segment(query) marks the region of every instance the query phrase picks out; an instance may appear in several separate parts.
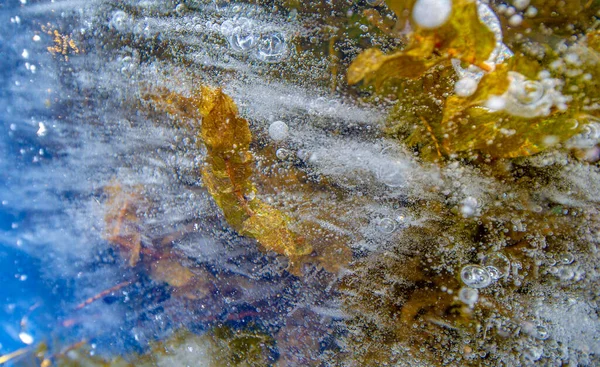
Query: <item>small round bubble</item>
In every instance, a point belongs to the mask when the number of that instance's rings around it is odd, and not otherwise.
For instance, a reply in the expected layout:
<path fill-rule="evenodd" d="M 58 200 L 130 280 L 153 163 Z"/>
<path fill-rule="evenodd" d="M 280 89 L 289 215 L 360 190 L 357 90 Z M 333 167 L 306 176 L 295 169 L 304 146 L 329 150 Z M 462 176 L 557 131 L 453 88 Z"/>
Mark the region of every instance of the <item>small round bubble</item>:
<path fill-rule="evenodd" d="M 281 160 L 285 160 L 289 158 L 291 154 L 289 150 L 282 148 L 281 148 L 277 150 L 276 153 L 277 158 Z"/>
<path fill-rule="evenodd" d="M 131 19 L 129 15 L 123 11 L 118 11 L 114 12 L 109 23 L 109 27 L 114 29 L 118 31 L 124 31 L 129 27 L 131 23 Z"/>
<path fill-rule="evenodd" d="M 401 187 L 405 186 L 406 182 L 406 178 L 404 172 L 404 165 L 400 163 L 396 162 L 392 162 L 392 163 L 380 166 L 375 169 L 375 174 L 376 178 L 389 187 L 394 188 Z"/>
<path fill-rule="evenodd" d="M 505 277 L 509 274 L 510 268 L 510 261 L 507 256 L 499 252 L 494 252 L 487 254 L 483 260 L 483 263 L 493 279 L 496 280 Z"/>
<path fill-rule="evenodd" d="M 433 29 L 442 26 L 449 18 L 452 11 L 452 0 L 417 0 L 412 9 L 412 17 L 416 24 L 421 27 L 427 29 Z"/>
<path fill-rule="evenodd" d="M 252 49 L 256 46 L 257 38 L 253 31 L 253 26 L 251 21 L 245 18 L 241 18 L 231 31 L 230 35 L 228 37 L 228 41 L 233 51 L 242 53 L 247 52 Z M 223 28 L 223 25 L 220 27 Z"/>
<path fill-rule="evenodd" d="M 545 92 L 545 88 L 543 84 L 537 81 L 528 80 L 521 83 L 516 83 L 514 87 L 508 90 L 515 98 L 518 102 L 524 105 L 530 105 L 534 104 L 539 101 L 544 97 Z"/>
<path fill-rule="evenodd" d="M 479 293 L 477 289 L 466 287 L 462 287 L 464 288 L 461 288 L 458 294 L 460 301 L 470 306 L 471 308 L 476 303 L 478 299 Z"/>
<path fill-rule="evenodd" d="M 564 252 L 566 253 L 561 253 L 558 258 L 561 263 L 565 265 L 569 265 L 569 264 L 573 263 L 574 259 L 574 255 L 568 252 Z"/>
<path fill-rule="evenodd" d="M 289 129 L 286 123 L 282 121 L 276 121 L 272 123 L 271 123 L 268 130 L 270 136 L 272 140 L 277 141 L 284 141 L 282 140 L 288 139 L 287 138 L 289 134 Z"/>
<path fill-rule="evenodd" d="M 386 234 L 390 234 L 394 232 L 395 231 L 397 226 L 395 221 L 389 218 L 384 218 L 380 220 L 379 220 L 377 224 L 377 229 L 381 232 Z"/>
<path fill-rule="evenodd" d="M 470 77 L 465 77 L 458 80 L 455 84 L 455 92 L 457 96 L 464 97 L 468 97 L 474 94 L 477 89 L 478 85 L 478 81 L 474 78 Z"/>
<path fill-rule="evenodd" d="M 460 275 L 463 282 L 466 285 L 473 288 L 483 288 L 489 286 L 492 282 L 493 279 L 487 269 L 481 266 L 477 265 L 467 265 L 461 269 Z"/>
<path fill-rule="evenodd" d="M 548 330 L 543 326 L 537 326 L 535 330 L 534 335 L 537 339 L 543 340 L 548 339 L 548 338 L 550 334 Z"/>
<path fill-rule="evenodd" d="M 181 3 L 176 6 L 175 11 L 178 15 L 182 15 L 186 13 L 187 12 L 187 8 L 185 4 Z"/>
<path fill-rule="evenodd" d="M 572 280 L 575 275 L 574 271 L 568 267 L 561 267 L 556 274 L 557 277 L 564 281 L 567 281 Z"/>

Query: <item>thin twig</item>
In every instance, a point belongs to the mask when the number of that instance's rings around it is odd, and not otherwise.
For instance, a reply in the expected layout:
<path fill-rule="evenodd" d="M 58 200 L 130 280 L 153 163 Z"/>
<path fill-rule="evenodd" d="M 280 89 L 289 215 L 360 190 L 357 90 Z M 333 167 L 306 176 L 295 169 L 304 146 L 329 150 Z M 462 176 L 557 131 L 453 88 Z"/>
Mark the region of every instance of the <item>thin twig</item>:
<path fill-rule="evenodd" d="M 424 117 L 420 116 L 419 116 L 421 120 L 425 126 L 431 137 L 433 141 L 436 148 L 437 153 L 440 159 L 442 158 L 442 156 L 438 140 L 437 139 L 434 134 L 433 130 Z"/>
<path fill-rule="evenodd" d="M 79 310 L 96 301 L 107 296 L 111 293 L 116 291 L 133 283 L 133 280 L 129 280 L 120 283 L 115 286 L 101 292 L 94 296 L 87 299 L 83 302 L 76 306 L 75 310 Z"/>

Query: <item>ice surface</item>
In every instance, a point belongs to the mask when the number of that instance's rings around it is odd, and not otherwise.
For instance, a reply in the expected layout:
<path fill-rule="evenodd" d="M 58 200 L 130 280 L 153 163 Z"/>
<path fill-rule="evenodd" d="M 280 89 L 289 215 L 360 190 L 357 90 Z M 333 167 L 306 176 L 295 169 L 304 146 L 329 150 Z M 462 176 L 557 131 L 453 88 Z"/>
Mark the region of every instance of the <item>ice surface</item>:
<path fill-rule="evenodd" d="M 46 340 L 53 354 L 85 339 L 94 353 L 107 357 L 147 353 L 173 335 L 189 335 L 154 365 L 202 365 L 224 354 L 212 336 L 221 327 L 239 334 L 256 333 L 275 343 L 266 365 L 294 366 L 329 365 L 375 365 L 433 365 L 431 356 L 445 365 L 597 364 L 599 350 L 597 309 L 600 173 L 597 165 L 599 136 L 596 120 L 565 144 L 530 157 L 498 159 L 472 152 L 427 161 L 386 128 L 391 111 L 404 102 L 382 96 L 398 91 L 346 85 L 344 74 L 352 57 L 367 47 L 395 48 L 403 37 L 397 30 L 357 32 L 374 26 L 360 15 L 368 8 L 393 17 L 383 2 L 309 2 L 291 11 L 284 2 L 184 1 L 39 1 L 0 5 L 0 121 L 3 133 L 0 142 L 0 243 L 7 258 L 22 257 L 30 266 L 7 260 L 2 326 L 7 338 L 0 340 L 2 354 Z M 252 132 L 249 159 L 256 191 L 238 201 L 260 200 L 285 214 L 299 242 L 308 238 L 315 250 L 300 267 L 299 276 L 290 275 L 292 258 L 261 250 L 257 240 L 233 230 L 211 194 L 201 170 L 212 164 L 201 138 L 201 112 L 165 97 L 168 93 L 193 100 L 202 86 L 220 87 L 233 101 Z M 542 116 L 568 102 L 556 89 L 561 80 L 547 79 L 556 99 L 544 105 Z M 480 269 L 489 279 L 478 285 L 461 276 L 461 269 Z M 499 47 L 493 57 L 511 57 L 503 48 L 501 24 L 492 15 Z M 500 276 L 488 275 L 490 258 L 506 259 Z M 475 92 L 458 82 L 447 89 L 465 96 Z M 574 45 L 564 62 L 578 63 L 580 51 Z M 33 284 L 31 293 L 8 295 L 23 284 Z M 129 254 L 138 236 L 141 258 Z M 109 206 L 114 195 L 123 195 L 117 208 Z M 518 78 L 524 93 L 535 93 Z M 323 23 L 331 16 L 337 25 Z"/>

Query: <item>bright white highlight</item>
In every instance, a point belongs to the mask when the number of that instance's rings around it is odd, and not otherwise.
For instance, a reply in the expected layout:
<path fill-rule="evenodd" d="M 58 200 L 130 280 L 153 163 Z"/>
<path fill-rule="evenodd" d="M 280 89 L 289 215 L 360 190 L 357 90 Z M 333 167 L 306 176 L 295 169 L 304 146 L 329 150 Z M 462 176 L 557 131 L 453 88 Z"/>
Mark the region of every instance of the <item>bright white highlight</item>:
<path fill-rule="evenodd" d="M 432 29 L 437 28 L 446 23 L 450 16 L 452 9 L 452 0 L 418 0 L 413 7 L 412 16 L 413 20 L 421 27 L 427 29 Z"/>

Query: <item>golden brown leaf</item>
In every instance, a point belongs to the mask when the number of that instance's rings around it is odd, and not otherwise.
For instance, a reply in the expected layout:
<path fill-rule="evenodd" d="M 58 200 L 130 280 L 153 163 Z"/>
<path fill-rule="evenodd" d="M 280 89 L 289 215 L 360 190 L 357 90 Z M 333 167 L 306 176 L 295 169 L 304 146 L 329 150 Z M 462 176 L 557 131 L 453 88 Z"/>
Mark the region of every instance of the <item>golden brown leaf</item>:
<path fill-rule="evenodd" d="M 153 279 L 158 282 L 165 282 L 174 287 L 182 287 L 190 283 L 194 277 L 194 273 L 176 261 L 171 260 L 161 259 L 151 264 L 151 274 Z"/>
<path fill-rule="evenodd" d="M 284 255 L 292 259 L 296 257 L 309 254 L 312 250 L 311 246 L 301 246 L 295 236 L 288 228 L 289 219 L 285 217 L 283 213 L 259 201 L 255 207 L 254 215 L 244 222 L 242 233 L 255 238 L 260 239 L 262 245 L 271 250 Z"/>
<path fill-rule="evenodd" d="M 513 59 L 509 64 L 501 65 L 493 72 L 486 75 L 480 82 L 476 93 L 469 97 L 451 96 L 447 99 L 441 124 L 442 145 L 447 154 L 475 150 L 486 153 L 493 157 L 502 157 L 511 158 L 532 155 L 569 138 L 579 132 L 584 122 L 584 118 L 572 110 L 562 111 L 554 106 L 549 114 L 541 110 L 530 117 L 524 114 L 519 115 L 519 106 L 514 106 L 506 110 L 495 111 L 485 106 L 488 99 L 499 96 L 509 96 L 515 93 L 509 90 L 511 81 L 516 76 L 524 78 L 521 74 L 509 72 L 523 65 Z M 555 91 L 548 87 L 541 87 L 540 81 L 529 81 L 522 86 L 522 93 L 528 93 L 527 88 L 532 88 L 537 85 L 541 92 L 540 101 L 523 101 L 523 108 L 535 110 L 535 104 L 542 104 L 541 100 Z"/>
<path fill-rule="evenodd" d="M 287 257 L 290 261 L 288 270 L 295 275 L 300 275 L 302 263 L 309 261 L 315 261 L 322 265 L 326 270 L 336 272 L 351 259 L 351 252 L 345 245 L 345 239 L 324 229 L 315 223 L 305 224 L 298 218 L 293 219 L 276 208 L 260 200 L 253 177 L 261 182 L 273 181 L 284 186 L 280 189 L 303 187 L 296 174 L 284 178 L 266 177 L 256 172 L 254 159 L 250 149 L 252 137 L 248 122 L 240 116 L 233 100 L 219 89 L 202 86 L 198 92 L 194 92 L 191 97 L 185 97 L 173 92 L 163 90 L 146 96 L 157 106 L 176 117 L 178 125 L 187 126 L 181 123 L 182 119 L 190 120 L 191 131 L 199 135 L 207 150 L 206 163 L 202 170 L 202 178 L 206 188 L 222 211 L 229 225 L 240 234 L 256 239 L 264 250 L 273 251 Z M 198 132 L 197 121 L 201 118 L 202 122 Z M 311 193 L 314 188 L 306 187 Z M 310 256 L 314 250 L 317 256 Z"/>
<path fill-rule="evenodd" d="M 368 84 L 374 82 L 378 86 L 387 79 L 396 77 L 401 78 L 417 78 L 435 64 L 435 61 L 426 59 L 428 52 L 421 48 L 398 52 L 388 55 L 383 54 L 379 49 L 372 48 L 365 51 L 358 56 L 350 66 L 347 73 L 348 83 L 352 85 L 364 80 Z"/>
<path fill-rule="evenodd" d="M 479 20 L 476 2 L 467 0 L 455 0 L 449 20 L 443 25 L 436 29 L 422 29 L 413 24 L 415 30 L 410 36 L 409 45 L 403 50 L 386 56 L 378 49 L 369 49 L 360 54 L 349 67 L 347 77 L 349 85 L 356 84 L 363 80 L 367 83 L 375 82 L 378 87 L 387 79 L 394 78 L 418 78 L 434 65 L 448 61 L 453 58 L 478 66 L 485 70 L 489 70 L 489 66 L 484 63 L 488 58 L 496 46 L 495 36 L 489 28 Z M 395 11 L 400 20 L 405 14 L 414 5 L 414 1 L 388 1 L 388 6 Z"/>
<path fill-rule="evenodd" d="M 203 171 L 203 178 L 209 191 L 223 212 L 229 224 L 241 234 L 255 238 L 265 250 L 272 251 L 287 256 L 292 261 L 312 251 L 312 247 L 296 243 L 295 236 L 288 227 L 289 220 L 278 210 L 254 198 L 256 189 L 251 179 L 253 168 L 253 161 L 249 146 L 252 138 L 248 122 L 239 116 L 233 100 L 219 89 L 202 87 L 200 109 L 203 118 L 201 130 L 201 135 L 208 151 L 207 164 Z"/>
<path fill-rule="evenodd" d="M 479 66 L 486 70 L 487 66 L 483 64 L 488 58 L 496 46 L 496 40 L 492 31 L 479 19 L 477 9 L 477 2 L 469 0 L 454 0 L 452 10 L 449 21 L 440 28 L 432 30 L 418 30 L 416 35 L 417 41 L 422 42 L 419 38 L 434 40 L 436 50 L 448 57 L 460 59 L 462 61 Z"/>

